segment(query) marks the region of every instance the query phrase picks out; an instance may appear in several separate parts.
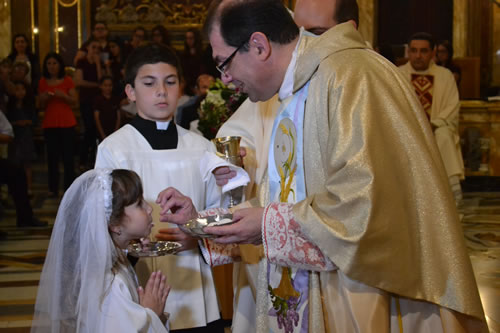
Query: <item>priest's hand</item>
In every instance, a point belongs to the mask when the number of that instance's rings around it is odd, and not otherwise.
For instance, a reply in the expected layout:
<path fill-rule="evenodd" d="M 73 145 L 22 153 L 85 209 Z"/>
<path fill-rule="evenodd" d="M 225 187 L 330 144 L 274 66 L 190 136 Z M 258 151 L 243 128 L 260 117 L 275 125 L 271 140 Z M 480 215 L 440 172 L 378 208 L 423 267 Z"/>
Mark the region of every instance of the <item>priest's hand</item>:
<path fill-rule="evenodd" d="M 161 209 L 160 214 L 160 221 L 164 222 L 168 222 L 176 224 L 185 224 L 189 220 L 198 217 L 198 214 L 191 199 L 172 187 L 169 187 L 161 192 L 158 196 L 156 203 L 160 205 Z"/>
<path fill-rule="evenodd" d="M 164 309 L 166 300 L 168 296 L 170 290 L 170 286 L 166 282 L 166 277 L 159 271 L 157 272 L 153 272 L 150 277 L 146 284 L 146 288 L 139 287 L 137 291 L 139 296 L 139 304 L 146 308 L 149 308 L 159 316 L 163 314 Z"/>
<path fill-rule="evenodd" d="M 159 229 L 157 234 L 155 236 L 156 240 L 167 241 L 172 241 L 179 242 L 182 246 L 176 251 L 179 252 L 195 248 L 198 246 L 198 241 L 175 226 L 174 228 L 167 228 Z"/>
<path fill-rule="evenodd" d="M 248 208 L 235 211 L 233 215 L 233 221 L 238 221 L 235 223 L 227 226 L 207 227 L 203 228 L 204 232 L 219 236 L 213 240 L 218 243 L 226 244 L 230 243 L 251 244 L 258 245 L 262 243 L 262 219 L 265 208 L 259 207 L 257 208 Z"/>
<path fill-rule="evenodd" d="M 216 183 L 218 186 L 222 186 L 227 184 L 229 180 L 235 177 L 236 175 L 236 171 L 232 171 L 229 167 L 219 167 L 215 169 L 214 169 L 212 173 L 213 173 L 216 179 Z M 240 157 L 243 159 L 246 155 L 246 150 L 244 147 L 240 147 Z"/>

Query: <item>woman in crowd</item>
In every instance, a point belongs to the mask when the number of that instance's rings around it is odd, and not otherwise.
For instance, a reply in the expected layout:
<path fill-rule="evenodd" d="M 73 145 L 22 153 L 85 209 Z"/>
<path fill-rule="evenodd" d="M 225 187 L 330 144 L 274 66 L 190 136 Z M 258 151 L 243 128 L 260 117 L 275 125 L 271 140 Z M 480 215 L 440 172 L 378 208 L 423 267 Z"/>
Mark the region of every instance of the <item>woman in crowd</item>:
<path fill-rule="evenodd" d="M 163 44 L 169 47 L 172 47 L 170 37 L 166 28 L 162 25 L 156 25 L 152 30 L 151 34 L 153 43 L 162 44 Z"/>
<path fill-rule="evenodd" d="M 166 317 L 163 311 L 170 288 L 166 283 L 166 277 L 160 272 L 153 272 L 144 288 L 138 286 L 137 277 L 126 256 L 126 249 L 131 241 L 148 237 L 152 228 L 152 207 L 144 200 L 141 180 L 135 172 L 127 170 L 93 169 L 80 176 L 66 192 L 59 207 L 39 285 L 31 333 L 59 333 L 74 332 L 87 333 L 110 332 L 130 332 L 167 333 Z"/>
<path fill-rule="evenodd" d="M 27 82 L 35 89 L 33 92 L 36 93 L 36 89 L 40 75 L 40 68 L 38 60 L 36 55 L 32 53 L 29 41 L 25 34 L 17 34 L 13 36 L 11 53 L 7 56 L 13 62 L 11 63 L 22 62 L 27 64 L 29 69 L 28 74 L 26 77 Z"/>
<path fill-rule="evenodd" d="M 110 56 L 109 61 L 105 62 L 106 70 L 106 75 L 111 76 L 113 83 L 113 95 L 118 97 L 121 99 L 126 98 L 124 87 L 124 61 L 122 53 L 122 44 L 120 38 L 113 38 L 109 40 L 108 44 L 110 52 Z"/>
<path fill-rule="evenodd" d="M 79 88 L 80 108 L 80 112 L 84 126 L 84 133 L 80 153 L 80 170 L 89 169 L 93 167 L 96 148 L 96 129 L 93 111 L 93 102 L 95 98 L 100 93 L 99 86 L 99 82 L 104 74 L 104 69 L 101 61 L 99 44 L 97 40 L 91 39 L 88 44 L 86 57 L 78 61 L 75 74 L 75 85 Z"/>
<path fill-rule="evenodd" d="M 203 61 L 203 52 L 202 41 L 201 36 L 199 31 L 195 29 L 189 29 L 185 35 L 184 50 L 180 58 L 182 66 L 183 72 L 184 77 L 186 82 L 186 93 L 189 95 L 194 95 L 194 88 L 196 84 L 196 81 L 199 75 L 205 72 Z"/>
<path fill-rule="evenodd" d="M 461 69 L 453 61 L 453 52 L 454 54 L 453 48 L 450 42 L 446 40 L 440 40 L 436 45 L 436 56 L 435 60 L 436 64 L 448 68 L 452 72 L 458 85 L 459 85 L 461 77 Z"/>
<path fill-rule="evenodd" d="M 49 53 L 45 58 L 43 64 L 43 76 L 39 84 L 39 98 L 41 108 L 46 110 L 42 124 L 47 150 L 48 176 L 49 196 L 57 196 L 59 189 L 59 161 L 62 156 L 64 168 L 64 190 L 68 188 L 75 178 L 74 163 L 75 139 L 75 132 L 76 120 L 72 108 L 76 103 L 76 95 L 75 86 L 71 77 L 65 75 L 65 66 L 62 57 L 56 53 Z"/>

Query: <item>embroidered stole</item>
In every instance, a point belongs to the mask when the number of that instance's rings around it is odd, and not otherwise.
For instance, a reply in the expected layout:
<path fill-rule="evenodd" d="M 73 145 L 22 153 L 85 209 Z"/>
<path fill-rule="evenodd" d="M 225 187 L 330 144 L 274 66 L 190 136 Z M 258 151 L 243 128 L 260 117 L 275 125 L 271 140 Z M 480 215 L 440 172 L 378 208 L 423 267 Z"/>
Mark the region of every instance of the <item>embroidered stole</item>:
<path fill-rule="evenodd" d="M 426 113 L 427 118 L 430 120 L 431 111 L 432 107 L 433 97 L 432 91 L 433 91 L 434 75 L 424 75 L 412 73 L 411 76 L 411 82 L 414 87 L 418 97 Z"/>
<path fill-rule="evenodd" d="M 305 104 L 307 97 L 309 82 L 293 96 L 291 101 L 281 110 L 274 122 L 269 153 L 268 171 L 271 200 L 275 202 L 285 202 L 293 203 L 306 199 L 306 193 L 303 163 L 303 124 Z M 279 266 L 268 263 L 267 271 L 268 291 L 269 302 L 272 306 L 268 313 L 270 332 L 308 332 L 309 298 L 309 272 L 305 270 Z"/>

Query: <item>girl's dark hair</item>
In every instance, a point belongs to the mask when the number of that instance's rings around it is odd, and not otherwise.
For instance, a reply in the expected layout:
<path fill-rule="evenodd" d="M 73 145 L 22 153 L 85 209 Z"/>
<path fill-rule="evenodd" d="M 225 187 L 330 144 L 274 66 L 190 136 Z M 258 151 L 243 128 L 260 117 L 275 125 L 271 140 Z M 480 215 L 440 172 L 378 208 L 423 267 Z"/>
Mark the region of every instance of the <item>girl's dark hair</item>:
<path fill-rule="evenodd" d="M 60 79 L 65 77 L 65 66 L 63 58 L 57 53 L 55 52 L 49 52 L 45 57 L 43 63 L 43 67 L 42 72 L 43 76 L 47 79 L 50 79 L 51 77 L 48 71 L 47 67 L 47 63 L 49 59 L 55 59 L 59 64 L 59 71 L 56 78 Z"/>
<path fill-rule="evenodd" d="M 135 203 L 143 197 L 143 190 L 140 177 L 133 170 L 120 169 L 116 169 L 111 172 L 112 182 L 112 212 L 110 218 L 110 224 L 118 224 L 125 215 L 125 207 Z"/>
<path fill-rule="evenodd" d="M 26 50 L 26 55 L 31 56 L 32 54 L 30 43 L 30 42 L 26 35 L 22 33 L 17 33 L 19 34 L 15 34 L 12 39 L 11 51 L 10 55 L 15 58 L 17 55 L 18 54 L 16 49 L 15 48 L 15 41 L 18 37 L 22 37 L 26 42 L 27 45 Z"/>
<path fill-rule="evenodd" d="M 157 25 L 151 29 L 151 38 L 153 38 L 154 32 L 159 32 L 162 38 L 162 43 L 165 45 L 170 47 L 171 46 L 171 42 L 169 34 L 167 29 L 162 25 Z"/>
<path fill-rule="evenodd" d="M 175 52 L 171 48 L 161 44 L 151 43 L 140 47 L 139 47 L 131 53 L 127 60 L 125 68 L 125 83 L 134 87 L 134 82 L 139 70 L 143 65 L 161 63 L 166 63 L 176 68 L 180 79 L 182 74 L 179 60 Z"/>

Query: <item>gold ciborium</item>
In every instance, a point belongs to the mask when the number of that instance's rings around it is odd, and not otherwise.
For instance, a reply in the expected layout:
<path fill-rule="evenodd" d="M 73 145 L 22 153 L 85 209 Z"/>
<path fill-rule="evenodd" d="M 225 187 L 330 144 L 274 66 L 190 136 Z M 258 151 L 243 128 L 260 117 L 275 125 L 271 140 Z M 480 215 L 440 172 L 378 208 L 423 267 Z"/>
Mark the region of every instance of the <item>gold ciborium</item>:
<path fill-rule="evenodd" d="M 212 139 L 212 141 L 215 145 L 216 149 L 216 154 L 223 159 L 232 164 L 237 166 L 242 167 L 242 159 L 240 155 L 240 145 L 241 137 L 237 136 L 228 136 L 224 137 L 220 137 Z M 243 186 L 242 186 L 223 194 L 221 200 L 221 207 L 227 206 L 227 208 L 231 208 L 240 203 L 243 199 Z"/>

